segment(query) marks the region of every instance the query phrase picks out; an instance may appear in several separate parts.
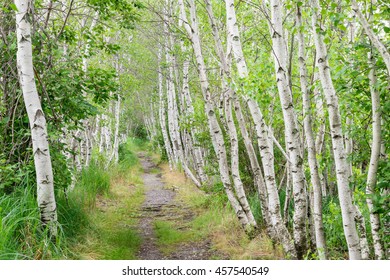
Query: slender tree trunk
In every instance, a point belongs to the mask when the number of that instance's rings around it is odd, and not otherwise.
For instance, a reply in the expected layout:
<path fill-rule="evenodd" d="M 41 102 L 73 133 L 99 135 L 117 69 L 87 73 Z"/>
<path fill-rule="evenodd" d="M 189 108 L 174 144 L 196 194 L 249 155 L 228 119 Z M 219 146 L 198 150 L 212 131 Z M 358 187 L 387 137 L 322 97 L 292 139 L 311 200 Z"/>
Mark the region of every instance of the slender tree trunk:
<path fill-rule="evenodd" d="M 30 0 L 15 0 L 15 4 L 17 9 L 16 16 L 17 48 L 17 61 L 19 80 L 30 124 L 37 184 L 37 199 L 40 212 L 41 220 L 43 226 L 48 228 L 51 235 L 56 237 L 57 233 L 57 219 L 56 204 L 54 192 L 53 172 L 49 148 L 46 120 L 43 112 L 35 83 L 32 56 L 31 28 L 29 20 L 32 16 L 33 4 Z"/>
<path fill-rule="evenodd" d="M 186 160 L 184 159 L 182 142 L 178 119 L 179 117 L 179 113 L 176 95 L 176 89 L 174 81 L 175 74 L 174 73 L 175 65 L 175 61 L 174 56 L 170 54 L 170 49 L 174 48 L 174 44 L 172 36 L 169 32 L 167 32 L 166 51 L 166 59 L 169 66 L 167 83 L 168 85 L 168 118 L 169 132 L 172 143 L 173 152 L 175 157 L 176 163 L 180 162 L 186 175 L 194 182 L 197 187 L 201 187 L 201 183 L 197 179 L 187 165 Z M 167 24 L 170 24 L 170 19 L 166 17 Z M 165 29 L 168 31 L 168 28 Z M 167 1 L 167 5 L 169 4 Z"/>
<path fill-rule="evenodd" d="M 319 125 L 317 133 L 315 140 L 315 147 L 317 155 L 321 155 L 322 154 L 324 149 L 325 131 L 326 127 L 325 116 L 323 106 L 323 99 L 322 94 L 319 89 L 315 89 L 314 97 L 315 101 L 316 109 L 316 118 L 318 121 Z M 325 175 L 320 172 L 321 188 L 322 196 L 325 197 L 327 196 L 327 187 Z M 316 81 L 318 76 L 317 72 L 315 73 L 314 74 L 314 81 Z"/>
<path fill-rule="evenodd" d="M 229 201 L 237 216 L 242 226 L 247 230 L 250 225 L 248 219 L 237 198 L 235 197 L 230 178 L 227 159 L 226 149 L 222 132 L 217 119 L 212 99 L 204 60 L 201 48 L 197 18 L 196 13 L 196 8 L 194 0 L 189 0 L 190 10 L 190 23 L 187 19 L 183 0 L 179 0 L 180 10 L 180 16 L 186 30 L 187 34 L 191 41 L 194 51 L 196 59 L 198 72 L 200 78 L 201 88 L 205 102 L 205 112 L 207 117 L 210 134 L 215 152 L 217 156 L 220 175 Z"/>
<path fill-rule="evenodd" d="M 321 260 L 326 259 L 326 246 L 323 223 L 322 216 L 322 206 L 321 183 L 318 170 L 318 165 L 316 156 L 315 141 L 314 134 L 312 128 L 311 104 L 308 89 L 306 59 L 304 37 L 301 29 L 302 25 L 302 21 L 300 7 L 297 5 L 297 14 L 298 44 L 298 48 L 301 89 L 303 102 L 304 126 L 305 135 L 308 152 L 308 158 L 310 170 L 311 181 L 313 189 L 313 204 L 312 209 L 314 223 L 315 241 L 318 255 Z"/>
<path fill-rule="evenodd" d="M 293 244 L 293 241 L 285 225 L 284 225 L 280 210 L 280 205 L 279 196 L 276 183 L 274 167 L 274 157 L 272 147 L 272 141 L 269 136 L 269 132 L 263 119 L 260 109 L 255 101 L 247 98 L 247 103 L 254 122 L 257 136 L 257 139 L 264 171 L 264 177 L 268 194 L 268 203 L 270 219 L 277 235 L 276 238 L 279 239 L 286 253 L 290 255 L 291 258 L 297 258 L 296 250 Z"/>
<path fill-rule="evenodd" d="M 190 125 L 190 129 L 191 141 L 193 145 L 192 152 L 193 150 L 195 168 L 199 177 L 200 181 L 202 184 L 208 181 L 207 175 L 204 170 L 204 164 L 202 152 L 200 147 L 196 138 L 196 131 L 191 121 Z M 195 117 L 194 116 L 194 110 L 190 93 L 188 80 L 189 68 L 190 63 L 188 59 L 186 59 L 183 64 L 183 90 L 182 90 L 186 106 L 185 110 L 187 115 L 191 118 Z"/>
<path fill-rule="evenodd" d="M 349 190 L 348 165 L 343 140 L 343 136 L 341 122 L 341 117 L 338 105 L 338 100 L 331 77 L 330 69 L 327 56 L 327 50 L 321 34 L 320 35 L 321 27 L 320 23 L 318 20 L 318 16 L 321 12 L 321 8 L 318 0 L 311 0 L 312 12 L 312 25 L 317 55 L 316 61 L 323 90 L 325 95 L 328 108 L 330 126 L 332 141 L 333 151 L 336 167 L 336 172 L 338 192 L 339 196 L 343 222 L 344 232 L 348 246 L 350 259 L 361 259 L 361 255 L 359 241 L 359 237 L 356 229 L 356 225 L 354 219 L 354 207 L 352 203 L 352 199 L 350 189 Z"/>
<path fill-rule="evenodd" d="M 164 145 L 168 160 L 169 164 L 171 171 L 174 163 L 173 160 L 173 153 L 170 140 L 168 136 L 166 124 L 165 106 L 163 83 L 163 78 L 161 66 L 161 49 L 159 49 L 158 58 L 159 63 L 158 76 L 158 80 L 159 102 L 159 115 L 160 125 L 163 137 Z"/>
<path fill-rule="evenodd" d="M 246 126 L 246 123 L 242 111 L 240 102 L 237 96 L 234 96 L 234 106 L 236 115 L 244 142 L 249 158 L 252 170 L 254 177 L 253 179 L 257 189 L 259 197 L 262 214 L 264 218 L 265 224 L 270 235 L 272 236 L 272 225 L 269 214 L 268 195 L 263 175 L 253 145 L 252 141 L 249 136 Z"/>
<path fill-rule="evenodd" d="M 121 100 L 120 96 L 118 96 L 118 100 L 115 101 L 115 124 L 114 139 L 113 150 L 111 154 L 110 163 L 113 159 L 115 164 L 116 162 L 117 164 L 119 157 L 119 134 L 120 114 Z"/>
<path fill-rule="evenodd" d="M 299 259 L 303 258 L 306 250 L 306 200 L 305 179 L 303 169 L 303 160 L 301 154 L 301 142 L 299 134 L 299 128 L 297 124 L 297 117 L 294 108 L 287 72 L 287 55 L 285 42 L 283 38 L 282 14 L 282 5 L 279 0 L 271 0 L 270 4 L 271 8 L 271 34 L 273 45 L 273 50 L 275 65 L 275 69 L 278 88 L 283 114 L 285 125 L 285 132 L 288 145 L 289 155 L 291 162 L 291 167 L 293 186 L 294 210 L 294 240 L 297 251 L 297 255 Z"/>
<path fill-rule="evenodd" d="M 233 180 L 234 186 L 238 199 L 244 210 L 249 222 L 252 226 L 257 227 L 257 225 L 247 199 L 239 171 L 239 146 L 237 132 L 234 121 L 233 117 L 232 108 L 232 90 L 225 88 L 225 113 L 228 130 L 228 134 L 230 139 L 231 153 L 231 173 Z"/>
<path fill-rule="evenodd" d="M 241 179 L 239 168 L 239 147 L 237 131 L 233 116 L 232 107 L 234 91 L 229 86 L 227 81 L 230 77 L 230 64 L 226 60 L 218 30 L 216 26 L 211 4 L 207 0 L 205 1 L 209 19 L 211 26 L 216 48 L 219 58 L 221 69 L 221 74 L 222 86 L 224 94 L 224 108 L 227 132 L 230 138 L 231 156 L 231 164 L 230 168 L 236 193 L 241 204 L 246 214 L 251 225 L 256 227 L 257 225 L 247 199 Z M 228 36 L 228 40 L 239 40 L 238 29 L 234 36 Z M 240 66 L 246 68 L 244 57 L 241 55 Z M 235 17 L 234 8 L 234 3 L 228 7 L 234 9 L 230 16 Z M 241 49 L 240 43 L 237 48 Z M 237 24 L 234 25 L 237 29 Z"/>
<path fill-rule="evenodd" d="M 381 119 L 380 96 L 377 87 L 377 82 L 375 64 L 375 60 L 373 54 L 369 52 L 368 56 L 370 68 L 369 78 L 370 80 L 370 88 L 372 104 L 372 142 L 370 162 L 367 175 L 366 192 L 366 200 L 370 213 L 371 232 L 373 238 L 374 250 L 376 259 L 384 259 L 384 251 L 382 245 L 379 230 L 380 232 L 380 218 L 378 213 L 374 213 L 374 206 L 372 197 L 375 192 L 375 188 L 377 181 L 377 175 L 381 146 Z"/>
<path fill-rule="evenodd" d="M 248 71 L 246 63 L 242 49 L 239 33 L 234 4 L 234 0 L 225 0 L 226 8 L 227 27 L 228 35 L 228 40 L 230 45 L 232 49 L 233 54 L 237 67 L 238 72 L 241 78 L 248 76 Z"/>

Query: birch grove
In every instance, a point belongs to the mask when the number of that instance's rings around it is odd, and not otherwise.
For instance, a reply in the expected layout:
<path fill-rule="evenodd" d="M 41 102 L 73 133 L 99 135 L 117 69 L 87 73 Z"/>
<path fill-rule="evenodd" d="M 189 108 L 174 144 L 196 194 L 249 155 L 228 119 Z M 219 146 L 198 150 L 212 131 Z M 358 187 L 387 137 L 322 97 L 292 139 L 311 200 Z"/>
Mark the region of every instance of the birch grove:
<path fill-rule="evenodd" d="M 339 1 L 161 0 L 152 1 L 136 0 L 72 0 L 50 1 L 15 0 L 5 1 L 0 10 L 0 189 L 0 237 L 0 256 L 13 256 L 17 258 L 48 259 L 70 254 L 68 236 L 80 237 L 91 222 L 84 218 L 98 210 L 103 217 L 130 195 L 136 202 L 130 211 L 136 211 L 154 200 L 148 194 L 149 190 L 166 192 L 192 219 L 173 215 L 168 227 L 183 236 L 197 227 L 206 244 L 228 258 L 269 258 L 268 251 L 277 259 L 318 259 L 385 260 L 389 258 L 390 191 L 389 100 L 390 63 L 389 56 L 390 25 L 387 20 L 388 8 L 384 1 L 343 0 Z M 158 208 L 147 226 L 159 240 L 160 221 L 154 221 L 166 212 Z M 115 214 L 115 218 L 131 219 L 137 225 L 145 217 Z M 148 174 L 162 182 L 149 187 Z M 243 247 L 233 255 L 227 247 L 235 247 Z M 108 198 L 116 203 L 106 203 Z"/>

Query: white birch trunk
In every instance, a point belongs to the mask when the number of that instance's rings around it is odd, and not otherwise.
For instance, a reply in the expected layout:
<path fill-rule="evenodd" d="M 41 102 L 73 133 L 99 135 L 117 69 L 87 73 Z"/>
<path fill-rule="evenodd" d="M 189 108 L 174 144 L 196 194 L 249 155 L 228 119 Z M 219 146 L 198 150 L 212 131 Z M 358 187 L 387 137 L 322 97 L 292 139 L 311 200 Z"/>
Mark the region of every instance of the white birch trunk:
<path fill-rule="evenodd" d="M 261 158 L 263 164 L 264 176 L 268 194 L 268 205 L 271 222 L 277 234 L 276 238 L 279 239 L 286 253 L 290 255 L 291 258 L 297 258 L 296 250 L 293 244 L 293 241 L 285 225 L 284 225 L 280 210 L 280 205 L 279 196 L 277 188 L 274 167 L 274 156 L 272 148 L 272 141 L 270 140 L 269 133 L 258 105 L 255 101 L 248 98 L 247 103 L 254 122 Z"/>
<path fill-rule="evenodd" d="M 205 112 L 207 117 L 210 134 L 215 152 L 217 156 L 220 175 L 226 193 L 230 203 L 244 229 L 249 229 L 250 225 L 248 219 L 243 210 L 233 191 L 229 173 L 227 158 L 226 149 L 221 129 L 218 122 L 211 97 L 208 79 L 200 42 L 197 18 L 196 13 L 196 8 L 194 0 L 189 0 L 190 10 L 190 23 L 187 19 L 183 0 L 179 0 L 180 12 L 180 16 L 192 44 L 196 59 L 198 72 L 199 74 L 202 92 L 205 102 Z"/>
<path fill-rule="evenodd" d="M 202 152 L 196 140 L 196 131 L 193 126 L 191 121 L 190 127 L 190 131 L 191 139 L 190 139 L 193 145 L 192 149 L 194 157 L 194 164 L 201 183 L 207 182 L 208 178 L 204 171 L 204 164 Z M 186 114 L 193 118 L 194 112 L 191 95 L 190 95 L 188 79 L 189 69 L 190 64 L 188 59 L 186 59 L 183 64 L 183 87 L 182 91 L 186 108 L 185 107 Z"/>
<path fill-rule="evenodd" d="M 45 117 L 43 113 L 35 82 L 32 57 L 31 26 L 28 19 L 32 16 L 33 3 L 28 0 L 15 0 L 15 4 L 18 11 L 16 13 L 17 53 L 17 63 L 20 85 L 21 87 L 30 125 L 37 184 L 37 199 L 40 212 L 40 218 L 43 226 L 48 228 L 51 235 L 55 237 L 57 234 L 57 220 L 56 203 L 54 193 L 53 171 L 49 149 L 48 137 Z"/>
<path fill-rule="evenodd" d="M 322 94 L 319 89 L 315 89 L 314 97 L 315 101 L 316 111 L 316 118 L 318 121 L 319 125 L 317 133 L 315 140 L 315 146 L 317 155 L 320 155 L 323 151 L 323 146 L 325 138 L 325 131 L 326 127 L 325 116 L 323 106 L 323 99 Z M 327 196 L 327 188 L 326 181 L 324 175 L 320 172 L 321 188 L 322 196 L 325 197 Z M 314 80 L 315 82 L 318 78 L 318 74 L 316 71 L 314 74 Z"/>
<path fill-rule="evenodd" d="M 375 66 L 375 60 L 372 53 L 368 54 L 370 70 L 369 75 L 372 106 L 372 141 L 370 162 L 367 175 L 366 192 L 366 200 L 370 213 L 371 233 L 372 233 L 375 257 L 377 259 L 384 259 L 384 251 L 382 245 L 379 230 L 380 232 L 380 219 L 379 214 L 374 213 L 374 206 L 372 196 L 375 192 L 374 190 L 377 182 L 377 175 L 381 146 L 381 119 L 380 96 L 377 86 L 377 82 Z"/>
<path fill-rule="evenodd" d="M 317 28 L 320 28 L 318 19 L 321 9 L 318 0 L 311 0 L 312 12 L 312 27 L 314 35 L 315 45 L 317 54 L 316 61 L 322 86 L 325 96 L 328 108 L 329 118 L 334 158 L 335 159 L 337 183 L 343 222 L 344 231 L 348 247 L 350 259 L 361 259 L 361 255 L 358 235 L 354 218 L 354 208 L 352 201 L 351 193 L 349 187 L 349 168 L 343 141 L 343 136 L 341 124 L 341 117 L 338 105 L 338 100 L 331 77 L 330 68 L 328 63 L 326 46 L 321 35 L 317 32 Z"/>
<path fill-rule="evenodd" d="M 238 73 L 241 78 L 247 77 L 248 71 L 245 59 L 243 54 L 242 47 L 240 39 L 238 27 L 235 10 L 234 4 L 234 0 L 225 0 L 226 8 L 227 27 L 229 44 L 231 45 L 232 50 L 235 60 L 237 67 Z"/>
<path fill-rule="evenodd" d="M 169 68 L 168 70 L 166 83 L 167 91 L 167 98 L 168 106 L 167 110 L 168 116 L 168 132 L 172 143 L 172 147 L 174 164 L 177 165 L 180 159 L 179 153 L 180 153 L 179 147 L 179 143 L 178 134 L 176 130 L 175 119 L 176 118 L 175 111 L 175 107 L 176 97 L 175 88 L 173 80 L 173 70 L 172 61 L 169 48 L 169 40 L 167 37 L 165 49 L 166 61 Z M 168 28 L 164 29 L 168 32 Z"/>
<path fill-rule="evenodd" d="M 271 236 L 273 235 L 272 232 L 273 232 L 272 225 L 269 214 L 268 195 L 263 175 L 253 145 L 252 141 L 249 136 L 246 126 L 245 120 L 242 111 L 240 102 L 237 96 L 234 96 L 234 107 L 236 115 L 240 128 L 248 156 L 250 160 L 251 167 L 254 177 L 253 179 L 257 189 L 260 202 L 261 209 L 267 229 Z"/>
<path fill-rule="evenodd" d="M 313 205 L 311 210 L 313 214 L 315 238 L 315 242 L 319 258 L 322 260 L 326 259 L 326 246 L 323 223 L 322 216 L 322 206 L 321 183 L 318 170 L 318 164 L 316 156 L 315 141 L 314 135 L 312 127 L 311 104 L 308 89 L 306 59 L 304 37 L 301 29 L 302 25 L 302 21 L 300 7 L 297 5 L 297 16 L 296 20 L 298 32 L 297 36 L 298 38 L 298 47 L 300 78 L 301 88 L 303 103 L 304 127 L 305 135 L 308 152 L 308 158 L 310 170 L 311 181 L 313 189 Z"/>
<path fill-rule="evenodd" d="M 159 102 L 159 118 L 164 144 L 165 150 L 167 154 L 168 161 L 171 171 L 173 167 L 173 153 L 170 140 L 168 136 L 166 124 L 166 119 L 165 110 L 166 110 L 164 97 L 163 82 L 163 78 L 161 66 L 161 49 L 159 49 L 158 58 L 159 63 L 158 76 L 158 80 Z"/>
<path fill-rule="evenodd" d="M 271 14 L 271 34 L 273 46 L 273 50 L 277 83 L 283 114 L 285 125 L 285 131 L 291 163 L 291 167 L 293 186 L 294 210 L 294 239 L 297 252 L 297 256 L 300 260 L 305 253 L 306 249 L 306 200 L 305 179 L 303 169 L 303 160 L 301 154 L 301 142 L 299 134 L 299 128 L 297 124 L 297 117 L 294 109 L 291 91 L 289 84 L 287 69 L 287 55 L 285 42 L 283 38 L 282 14 L 282 5 L 279 0 L 270 0 Z"/>
<path fill-rule="evenodd" d="M 120 114 L 120 109 L 121 99 L 118 95 L 118 100 L 115 101 L 115 124 L 114 139 L 113 148 L 109 162 L 111 162 L 113 159 L 115 164 L 116 162 L 117 164 L 119 157 L 119 134 Z"/>
<path fill-rule="evenodd" d="M 239 33 L 234 4 L 234 0 L 226 0 L 226 12 L 228 36 L 227 40 L 229 54 L 225 55 L 223 51 L 222 45 L 215 22 L 211 4 L 209 0 L 205 0 L 206 8 L 209 17 L 216 46 L 217 52 L 220 58 L 221 70 L 225 72 L 228 77 L 230 74 L 230 56 L 231 58 L 230 49 L 231 49 L 237 65 L 238 73 L 241 78 L 247 77 L 248 73 L 245 58 L 243 54 Z M 268 212 L 268 197 L 263 176 L 253 146 L 253 144 L 248 134 L 243 114 L 242 115 L 241 105 L 239 100 L 235 93 L 233 93 L 233 100 L 234 108 L 244 142 L 250 161 L 252 171 L 254 175 L 254 181 L 258 190 L 259 198 L 264 219 L 269 232 L 271 233 L 271 224 Z"/>
<path fill-rule="evenodd" d="M 233 180 L 234 186 L 238 199 L 248 218 L 249 223 L 254 227 L 257 227 L 257 225 L 252 212 L 249 205 L 244 189 L 239 172 L 239 149 L 237 131 L 234 122 L 232 110 L 232 91 L 225 88 L 225 113 L 228 131 L 227 131 L 230 139 L 231 153 L 231 173 Z"/>
<path fill-rule="evenodd" d="M 355 220 L 358 230 L 360 234 L 359 242 L 361 253 L 361 259 L 364 260 L 368 260 L 370 251 L 369 249 L 367 237 L 367 232 L 365 224 L 365 220 L 362 214 L 357 205 L 354 205 L 355 214 Z"/>

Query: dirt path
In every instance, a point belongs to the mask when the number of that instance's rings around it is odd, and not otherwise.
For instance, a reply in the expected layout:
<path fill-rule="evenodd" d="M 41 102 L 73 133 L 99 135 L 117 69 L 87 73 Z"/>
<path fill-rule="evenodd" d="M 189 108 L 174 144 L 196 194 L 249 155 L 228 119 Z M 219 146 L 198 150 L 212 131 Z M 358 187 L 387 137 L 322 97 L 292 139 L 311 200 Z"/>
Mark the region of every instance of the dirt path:
<path fill-rule="evenodd" d="M 141 218 L 139 224 L 139 228 L 140 234 L 143 240 L 138 254 L 138 258 L 144 260 L 175 259 L 185 260 L 188 259 L 208 259 L 216 254 L 210 249 L 211 245 L 209 241 L 195 242 L 179 244 L 175 251 L 169 255 L 165 255 L 158 249 L 157 238 L 154 229 L 154 222 L 156 219 L 166 221 L 190 221 L 194 216 L 188 208 L 174 200 L 176 193 L 172 188 L 167 188 L 162 180 L 161 170 L 143 153 L 139 153 L 139 157 L 144 171 L 143 178 L 146 197 L 141 209 Z"/>

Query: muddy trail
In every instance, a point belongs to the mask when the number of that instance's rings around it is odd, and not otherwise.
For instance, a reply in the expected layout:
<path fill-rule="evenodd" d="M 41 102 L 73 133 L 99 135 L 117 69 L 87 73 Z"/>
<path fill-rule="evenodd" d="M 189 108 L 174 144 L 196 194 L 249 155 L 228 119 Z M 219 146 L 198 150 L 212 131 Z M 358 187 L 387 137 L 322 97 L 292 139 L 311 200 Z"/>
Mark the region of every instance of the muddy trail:
<path fill-rule="evenodd" d="M 154 225 L 156 220 L 184 223 L 193 219 L 194 215 L 188 207 L 175 200 L 176 192 L 174 186 L 166 186 L 162 179 L 162 173 L 160 168 L 153 163 L 151 159 L 143 153 L 138 154 L 141 163 L 144 170 L 143 177 L 145 192 L 145 200 L 141 207 L 141 213 L 138 230 L 142 239 L 142 243 L 137 257 L 142 260 L 160 260 L 164 259 L 193 260 L 206 260 L 215 255 L 215 251 L 212 250 L 210 241 L 193 242 L 179 243 L 172 253 L 166 254 L 162 253 L 158 245 L 158 239 L 155 232 Z"/>

